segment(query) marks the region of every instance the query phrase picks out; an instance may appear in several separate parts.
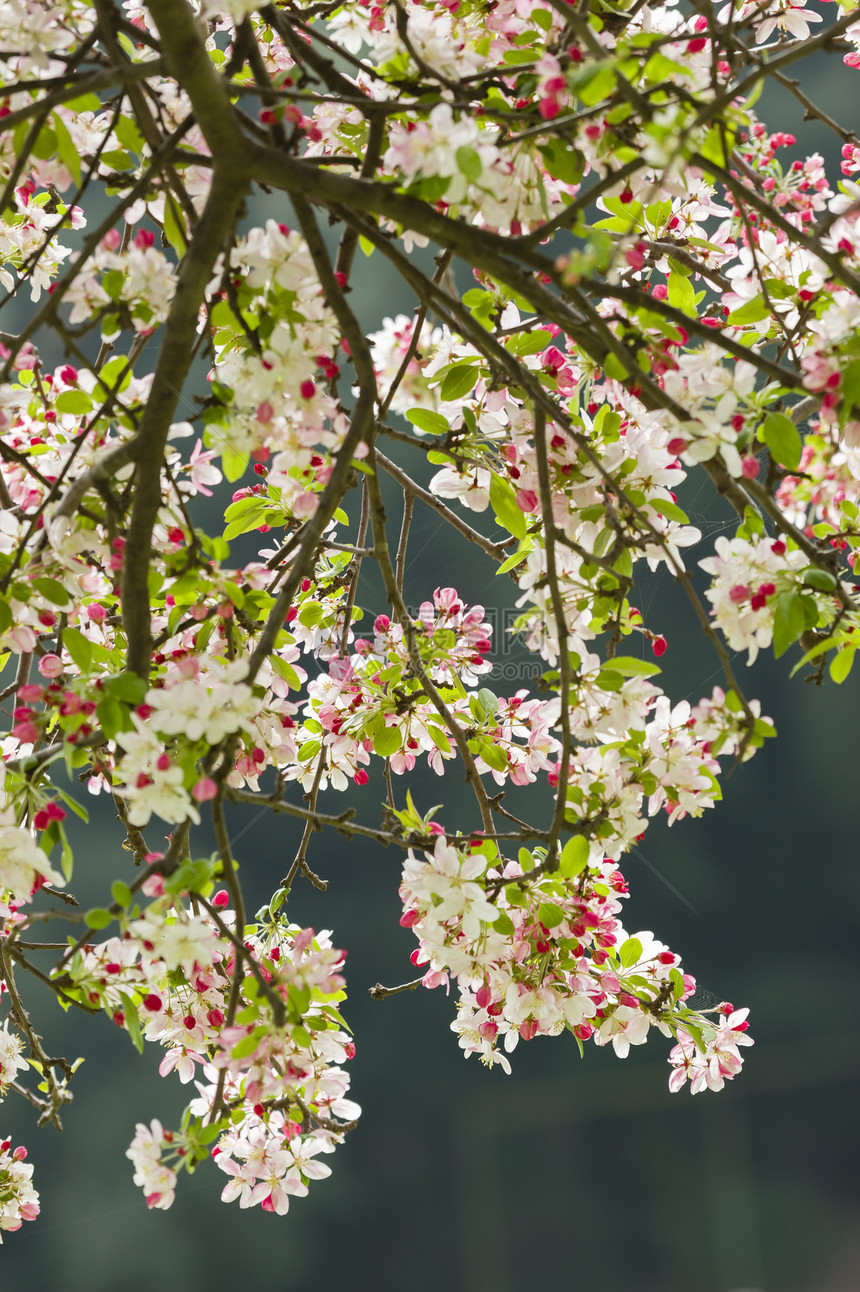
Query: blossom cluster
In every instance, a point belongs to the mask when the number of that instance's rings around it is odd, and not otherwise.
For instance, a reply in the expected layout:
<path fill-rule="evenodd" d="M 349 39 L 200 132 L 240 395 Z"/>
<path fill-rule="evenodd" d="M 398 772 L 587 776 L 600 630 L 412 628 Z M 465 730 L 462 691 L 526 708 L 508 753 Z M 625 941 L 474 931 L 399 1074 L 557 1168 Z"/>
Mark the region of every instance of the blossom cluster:
<path fill-rule="evenodd" d="M 267 908 L 263 923 L 246 926 L 240 943 L 226 890 L 219 890 L 199 915 L 175 896 L 155 874 L 143 883 L 149 894 L 160 894 L 143 911 L 129 904 L 121 919 L 122 935 L 80 948 L 67 967 L 70 994 L 105 1012 L 135 1040 L 155 1042 L 166 1050 L 158 1070 L 163 1077 L 174 1070 L 182 1083 L 196 1088 L 177 1130 L 165 1130 L 158 1121 L 139 1126 L 128 1153 L 149 1208 L 166 1209 L 173 1203 L 178 1170 L 191 1170 L 209 1154 L 229 1178 L 222 1199 L 284 1214 L 290 1194 L 306 1194 L 308 1180 L 326 1177 L 330 1169 L 312 1159 L 333 1150 L 361 1110 L 347 1096 L 349 1077 L 340 1065 L 355 1054 L 337 1007 L 344 998 L 343 953 L 333 949 L 328 934 L 297 927 Z"/>
<path fill-rule="evenodd" d="M 746 1010 L 721 1012 L 718 1023 L 684 1004 L 696 989 L 695 979 L 680 969 L 680 958 L 647 931 L 628 936 L 617 917 L 628 888 L 615 861 L 581 835 L 573 836 L 553 865 L 547 865 L 546 850 L 531 854 L 522 848 L 518 862 L 496 860 L 494 846 L 447 838 L 439 833 L 433 851 L 420 858 L 411 852 L 404 866 L 400 895 L 404 905 L 403 925 L 411 928 L 420 942 L 412 963 L 425 968 L 424 985 L 433 988 L 454 978 L 460 991 L 457 1020 L 451 1025 L 466 1056 L 476 1052 L 483 1063 L 511 1072 L 508 1056 L 522 1040 L 572 1031 L 580 1045 L 590 1039 L 600 1046 L 611 1043 L 618 1057 L 627 1057 L 630 1046 L 645 1043 L 652 1027 L 679 1040 L 670 1057 L 673 1068 L 669 1089 L 679 1090 L 688 1076 L 693 1094 L 706 1087 L 716 1091 L 741 1070 L 737 1046 L 752 1043 L 745 1033 Z"/>
<path fill-rule="evenodd" d="M 0 1139 L 0 1242 L 2 1242 L 2 1231 L 18 1231 L 24 1221 L 34 1220 L 40 1214 L 39 1195 L 32 1185 L 33 1165 L 26 1162 L 27 1150 L 22 1146 L 12 1147 L 12 1139 Z"/>

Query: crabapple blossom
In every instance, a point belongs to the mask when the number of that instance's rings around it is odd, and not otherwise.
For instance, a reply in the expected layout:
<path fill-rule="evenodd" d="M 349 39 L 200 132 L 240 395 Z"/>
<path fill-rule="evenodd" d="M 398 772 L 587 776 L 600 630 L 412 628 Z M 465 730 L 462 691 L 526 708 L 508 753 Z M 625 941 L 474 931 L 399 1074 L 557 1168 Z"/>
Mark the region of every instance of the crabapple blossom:
<path fill-rule="evenodd" d="M 40 1212 L 39 1196 L 32 1184 L 33 1166 L 26 1162 L 27 1151 L 21 1145 L 13 1149 L 11 1138 L 0 1139 L 0 1243 L 2 1243 L 2 1232 L 19 1230 L 23 1222 L 36 1219 Z"/>
<path fill-rule="evenodd" d="M 860 148 L 782 72 L 807 48 L 840 51 L 846 78 L 860 65 L 860 24 L 844 5 L 827 17 L 794 0 L 699 6 L 655 0 L 607 12 L 555 3 L 412 0 L 305 7 L 234 0 L 8 0 L 0 5 L 0 285 L 14 331 L 0 336 L 0 663 L 7 724 L 0 764 L 0 1097 L 21 1093 L 41 1122 L 59 1127 L 75 1068 L 27 1023 L 26 968 L 68 1008 L 103 1014 L 187 1093 L 175 1127 L 142 1110 L 127 1155 L 148 1207 L 170 1208 L 185 1172 L 208 1163 L 223 1174 L 222 1200 L 282 1216 L 331 1172 L 326 1161 L 359 1120 L 347 1068 L 356 1048 L 342 1015 L 347 930 L 313 929 L 302 920 L 303 885 L 336 885 L 345 841 L 401 856 L 399 891 L 419 986 L 454 990 L 452 1030 L 464 1055 L 509 1073 L 519 1044 L 565 1033 L 625 1055 L 658 1035 L 668 1042 L 670 1090 L 717 1091 L 739 1074 L 749 1038 L 746 1008 L 694 1009 L 695 977 L 652 931 L 627 932 L 627 856 L 659 815 L 671 825 L 718 807 L 723 771 L 752 757 L 776 729 L 738 680 L 732 654 L 793 653 L 816 681 L 846 682 L 860 641 Z M 121 826 L 103 905 L 81 907 L 68 813 L 86 817 L 81 785 Z M 673 670 L 683 650 L 651 595 L 655 571 L 672 576 L 721 673 L 705 695 L 679 693 Z M 839 140 L 839 174 L 757 115 L 758 82 L 772 76 Z M 264 868 L 233 819 L 249 807 L 285 816 L 275 892 L 251 915 L 245 881 Z M 39 1214 L 25 1149 L 0 1141 L 0 1231 Z M 469 807 L 417 810 L 416 777 L 467 782 Z M 722 515 L 699 524 L 700 495 L 712 487 Z M 377 317 L 362 266 L 386 296 Z"/>

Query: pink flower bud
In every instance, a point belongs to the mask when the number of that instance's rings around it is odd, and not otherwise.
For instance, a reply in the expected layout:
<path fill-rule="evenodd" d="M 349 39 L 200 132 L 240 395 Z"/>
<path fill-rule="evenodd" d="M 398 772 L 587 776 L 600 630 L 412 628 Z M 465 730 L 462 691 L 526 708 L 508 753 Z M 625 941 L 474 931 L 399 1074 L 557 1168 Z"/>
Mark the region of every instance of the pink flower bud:
<path fill-rule="evenodd" d="M 293 516 L 298 520 L 310 520 L 311 516 L 316 515 L 316 511 L 320 504 L 320 501 L 316 494 L 307 489 L 293 500 Z"/>
<path fill-rule="evenodd" d="M 203 802 L 212 800 L 216 798 L 218 794 L 218 784 L 210 777 L 203 777 L 197 782 L 192 791 L 192 795 L 197 802 Z"/>
<path fill-rule="evenodd" d="M 23 743 L 34 743 L 39 739 L 40 731 L 39 725 L 31 720 L 25 720 L 14 725 L 10 734 Z"/>
<path fill-rule="evenodd" d="M 668 646 L 666 639 L 661 635 L 659 636 L 655 636 L 652 641 L 652 648 L 654 655 L 659 657 L 666 653 Z"/>
<path fill-rule="evenodd" d="M 38 667 L 38 671 L 44 676 L 53 678 L 59 676 L 63 671 L 63 665 L 61 659 L 55 654 L 46 654 L 39 662 Z"/>

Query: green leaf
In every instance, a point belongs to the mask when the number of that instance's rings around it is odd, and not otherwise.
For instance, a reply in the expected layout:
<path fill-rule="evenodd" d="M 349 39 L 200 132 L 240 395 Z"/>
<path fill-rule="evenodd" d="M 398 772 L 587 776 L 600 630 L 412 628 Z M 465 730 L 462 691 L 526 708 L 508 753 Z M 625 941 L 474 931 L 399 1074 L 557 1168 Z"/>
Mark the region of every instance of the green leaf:
<path fill-rule="evenodd" d="M 66 606 L 72 598 L 65 588 L 58 580 L 48 577 L 41 577 L 33 580 L 32 586 L 40 592 L 45 599 L 57 606 Z"/>
<path fill-rule="evenodd" d="M 630 937 L 621 946 L 618 951 L 618 958 L 623 966 L 627 967 L 637 964 L 643 952 L 643 947 L 641 941 L 635 937 Z"/>
<path fill-rule="evenodd" d="M 690 316 L 695 317 L 697 313 L 694 287 L 687 273 L 682 272 L 675 262 L 670 260 L 671 269 L 668 280 L 668 301 L 670 305 Z"/>
<path fill-rule="evenodd" d="M 766 416 L 763 426 L 763 437 L 774 461 L 790 470 L 795 470 L 800 464 L 803 445 L 801 437 L 793 421 L 783 413 L 771 412 Z"/>
<path fill-rule="evenodd" d="M 539 329 L 520 333 L 512 338 L 507 347 L 509 351 L 520 357 L 526 357 L 539 353 L 550 345 L 553 339 L 552 334 L 544 329 Z"/>
<path fill-rule="evenodd" d="M 97 112 L 102 109 L 103 105 L 98 96 L 93 93 L 86 93 L 65 101 L 66 108 L 76 113 L 81 113 L 86 111 Z"/>
<path fill-rule="evenodd" d="M 527 898 L 517 883 L 510 883 L 505 886 L 504 892 L 506 900 L 509 906 L 520 908 L 527 906 Z M 524 871 L 528 871 L 532 865 L 531 855 L 526 849 L 520 849 L 520 861 Z"/>
<path fill-rule="evenodd" d="M 234 450 L 230 444 L 226 443 L 222 445 L 221 456 L 221 463 L 224 474 L 229 483 L 234 483 L 245 473 L 249 464 L 249 457 Z"/>
<path fill-rule="evenodd" d="M 613 60 L 604 59 L 585 65 L 584 70 L 573 78 L 576 96 L 587 106 L 591 106 L 608 97 L 615 91 L 616 77 Z"/>
<path fill-rule="evenodd" d="M 224 588 L 230 601 L 238 609 L 243 609 L 245 604 L 245 594 L 238 585 L 231 581 L 225 579 L 224 584 Z"/>
<path fill-rule="evenodd" d="M 66 627 L 63 633 L 63 644 L 64 648 L 82 674 L 89 673 L 92 663 L 92 645 L 80 630 L 72 627 Z"/>
<path fill-rule="evenodd" d="M 860 359 L 855 359 L 842 370 L 842 379 L 839 391 L 842 397 L 844 406 L 848 412 L 854 407 L 860 405 Z"/>
<path fill-rule="evenodd" d="M 110 738 L 114 738 L 123 731 L 134 729 L 128 709 L 122 704 L 111 696 L 106 696 L 97 703 L 96 712 L 99 723 L 105 734 Z"/>
<path fill-rule="evenodd" d="M 92 410 L 93 404 L 91 397 L 82 390 L 71 390 L 61 393 L 55 400 L 54 407 L 57 412 L 78 415 L 83 415 L 88 413 Z"/>
<path fill-rule="evenodd" d="M 86 809 L 63 790 L 59 786 L 55 786 L 55 791 L 60 798 L 70 809 L 76 815 L 87 824 L 89 823 L 89 814 Z"/>
<path fill-rule="evenodd" d="M 502 911 L 498 915 L 492 926 L 503 936 L 512 936 L 515 931 L 514 925 L 508 914 Z"/>
<path fill-rule="evenodd" d="M 322 605 L 318 602 L 314 601 L 306 601 L 302 606 L 299 612 L 298 617 L 299 623 L 304 627 L 310 628 L 315 627 L 321 622 L 324 613 Z"/>
<path fill-rule="evenodd" d="M 700 148 L 702 156 L 724 168 L 730 164 L 730 159 L 726 154 L 734 147 L 734 132 L 721 121 L 721 128 L 715 125 L 710 128 Z"/>
<path fill-rule="evenodd" d="M 199 587 L 200 577 L 200 570 L 192 568 L 180 576 L 169 589 L 169 593 L 173 598 L 176 605 L 189 605 L 195 603 L 200 597 Z"/>
<path fill-rule="evenodd" d="M 499 699 L 496 694 L 487 688 L 481 688 L 477 694 L 477 699 L 484 711 L 488 715 L 494 715 L 498 712 L 499 704 Z"/>
<path fill-rule="evenodd" d="M 480 740 L 478 754 L 485 764 L 493 770 L 501 772 L 507 771 L 508 765 L 508 760 L 503 749 L 492 740 L 488 738 Z"/>
<path fill-rule="evenodd" d="M 551 902 L 543 902 L 538 908 L 537 913 L 537 917 L 540 923 L 547 929 L 551 929 L 561 924 L 565 918 L 565 914 L 562 908 Z"/>
<path fill-rule="evenodd" d="M 410 423 L 419 430 L 433 435 L 446 435 L 450 430 L 450 426 L 446 418 L 441 414 L 433 410 L 418 408 L 413 408 L 406 411 L 406 416 Z"/>
<path fill-rule="evenodd" d="M 401 749 L 403 738 L 402 733 L 398 726 L 388 727 L 383 725 L 372 733 L 373 750 L 379 757 L 389 757 Z"/>
<path fill-rule="evenodd" d="M 230 522 L 224 530 L 224 538 L 228 541 L 242 534 L 257 529 L 261 524 L 265 523 L 268 516 L 272 514 L 271 509 L 267 507 L 265 503 L 256 498 L 250 501 L 255 505 L 246 509 L 243 514 Z"/>
<path fill-rule="evenodd" d="M 129 364 L 128 356 L 121 354 L 112 357 L 104 364 L 99 373 L 98 393 L 97 397 L 101 399 L 106 397 L 119 380 L 119 392 L 126 390 L 130 384 L 132 377 L 132 370 Z"/>
<path fill-rule="evenodd" d="M 110 911 L 105 908 L 94 907 L 87 911 L 85 917 L 86 922 L 89 927 L 94 930 L 101 930 L 106 928 L 112 923 L 114 918 Z"/>
<path fill-rule="evenodd" d="M 459 146 L 456 152 L 457 167 L 466 179 L 472 182 L 480 181 L 483 171 L 483 167 L 478 153 L 472 146 Z"/>
<path fill-rule="evenodd" d="M 827 636 L 824 640 L 819 642 L 806 652 L 794 667 L 791 672 L 790 677 L 794 677 L 795 674 L 809 662 L 820 655 L 834 648 L 836 643 L 833 637 Z"/>
<path fill-rule="evenodd" d="M 135 153 L 139 156 L 142 154 L 144 143 L 143 137 L 133 120 L 127 116 L 120 116 L 114 127 L 114 133 L 122 146 L 129 151 Z"/>
<path fill-rule="evenodd" d="M 102 678 L 102 683 L 105 693 L 132 706 L 136 706 L 142 703 L 148 687 L 143 679 L 134 674 L 128 673 L 122 673 L 109 677 Z"/>
<path fill-rule="evenodd" d="M 659 498 L 648 499 L 648 505 L 655 511 L 668 519 L 684 524 L 689 524 L 689 519 L 685 512 L 673 501 Z"/>
<path fill-rule="evenodd" d="M 248 1036 L 239 1041 L 232 1049 L 231 1053 L 231 1057 L 237 1060 L 248 1057 L 255 1052 L 259 1043 L 266 1031 L 266 1027 L 258 1027 Z"/>
<path fill-rule="evenodd" d="M 856 648 L 852 645 L 839 651 L 831 661 L 829 670 L 832 680 L 837 684 L 841 684 L 850 674 L 853 664 Z"/>
<path fill-rule="evenodd" d="M 186 253 L 186 232 L 183 216 L 170 193 L 165 191 L 164 224 L 164 231 L 166 238 L 180 260 Z"/>
<path fill-rule="evenodd" d="M 824 592 L 834 592 L 838 586 L 836 578 L 828 572 L 814 567 L 808 567 L 799 573 L 805 584 L 813 589 Z"/>
<path fill-rule="evenodd" d="M 496 576 L 504 574 L 520 565 L 528 556 L 532 549 L 533 545 L 531 541 L 527 540 L 519 545 L 518 550 L 503 561 L 496 571 Z"/>
<path fill-rule="evenodd" d="M 133 164 L 131 156 L 125 150 L 119 149 L 105 150 L 101 155 L 101 162 L 113 169 L 120 172 L 131 169 Z"/>
<path fill-rule="evenodd" d="M 799 638 L 806 628 L 806 616 L 801 595 L 794 593 L 784 593 L 778 599 L 774 622 L 773 639 L 774 654 L 777 659 Z"/>
<path fill-rule="evenodd" d="M 559 863 L 559 870 L 562 876 L 569 879 L 573 878 L 582 872 L 588 864 L 590 849 L 589 841 L 582 835 L 574 835 L 566 842 L 561 852 Z"/>
<path fill-rule="evenodd" d="M 593 424 L 594 434 L 602 436 L 609 440 L 616 439 L 621 423 L 621 416 L 612 409 L 608 403 L 603 403 L 596 413 Z M 601 515 L 603 510 L 601 507 Z"/>
<path fill-rule="evenodd" d="M 606 662 L 606 668 L 628 677 L 635 676 L 649 677 L 661 673 L 660 667 L 653 663 L 633 657 L 617 656 Z"/>
<path fill-rule="evenodd" d="M 62 848 L 61 855 L 61 867 L 66 883 L 70 882 L 72 878 L 74 861 L 73 852 L 61 823 L 57 823 L 58 825 Z"/>
<path fill-rule="evenodd" d="M 517 504 L 515 492 L 510 484 L 499 476 L 492 474 L 489 493 L 490 505 L 500 526 L 519 539 L 524 539 L 526 535 L 526 517 Z"/>
<path fill-rule="evenodd" d="M 450 754 L 451 750 L 451 745 L 447 735 L 442 729 L 435 726 L 427 722 L 426 728 L 435 746 L 444 754 Z"/>
<path fill-rule="evenodd" d="M 65 122 L 58 113 L 54 112 L 52 116 L 56 138 L 56 150 L 60 160 L 73 177 L 76 185 L 80 186 L 82 176 L 79 152 L 73 142 Z"/>
<path fill-rule="evenodd" d="M 553 138 L 539 148 L 547 171 L 554 178 L 566 184 L 578 184 L 583 177 L 585 162 L 584 155 L 577 149 L 570 146 L 561 139 Z"/>
<path fill-rule="evenodd" d="M 120 997 L 123 1009 L 125 1027 L 132 1041 L 139 1053 L 143 1053 L 143 1039 L 137 1010 L 132 1000 L 127 993 L 120 991 Z"/>
<path fill-rule="evenodd" d="M 457 365 L 450 369 L 442 381 L 440 389 L 441 398 L 447 402 L 458 400 L 470 392 L 474 387 L 480 374 L 478 366 L 463 363 Z"/>
<path fill-rule="evenodd" d="M 115 881 L 111 887 L 112 895 L 116 904 L 125 910 L 132 905 L 133 896 L 130 888 L 123 881 Z"/>
<path fill-rule="evenodd" d="M 617 381 L 625 381 L 635 371 L 635 367 L 632 357 L 628 363 L 622 362 L 620 358 L 614 353 L 609 353 L 603 361 L 603 369 L 607 377 Z"/>
<path fill-rule="evenodd" d="M 299 690 L 301 684 L 298 675 L 293 667 L 276 654 L 272 654 L 269 658 L 271 665 L 280 676 L 287 682 L 288 686 L 291 690 Z"/>
<path fill-rule="evenodd" d="M 770 318 L 771 312 L 762 295 L 759 295 L 730 313 L 726 320 L 727 324 L 734 326 L 739 326 L 756 323 Z"/>

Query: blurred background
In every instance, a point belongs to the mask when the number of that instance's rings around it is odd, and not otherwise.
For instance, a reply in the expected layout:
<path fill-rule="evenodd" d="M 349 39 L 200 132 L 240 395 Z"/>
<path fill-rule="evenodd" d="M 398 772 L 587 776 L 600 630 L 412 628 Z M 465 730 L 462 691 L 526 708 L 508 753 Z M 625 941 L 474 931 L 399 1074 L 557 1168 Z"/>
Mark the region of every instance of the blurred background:
<path fill-rule="evenodd" d="M 779 660 L 735 664 L 749 695 L 757 696 L 780 733 L 747 766 L 723 778 L 724 801 L 698 821 L 654 822 L 624 867 L 632 890 L 623 918 L 628 930 L 650 929 L 680 953 L 710 1003 L 749 1005 L 755 1041 L 741 1077 L 720 1094 L 668 1094 L 668 1043 L 657 1035 L 623 1061 L 590 1045 L 583 1061 L 569 1036 L 518 1046 L 511 1077 L 464 1059 L 449 1028 L 456 1002 L 438 989 L 371 1002 L 369 987 L 407 981 L 415 938 L 398 926 L 400 853 L 326 834 L 314 837 L 309 863 L 331 883 L 327 895 L 297 885 L 289 906 L 293 920 L 333 930 L 334 945 L 348 948 L 346 1016 L 356 1035 L 352 1093 L 364 1109 L 359 1127 L 327 1162 L 334 1171 L 282 1218 L 219 1203 L 225 1176 L 209 1164 L 181 1182 L 172 1211 L 148 1213 L 124 1153 L 137 1121 L 176 1119 L 187 1093 L 175 1077 L 158 1078 L 158 1049 L 138 1057 L 127 1036 L 104 1020 L 66 1017 L 38 994 L 30 1000 L 51 1052 L 85 1056 L 62 1133 L 34 1130 L 27 1106 L 10 1098 L 2 1108 L 0 1130 L 30 1147 L 43 1216 L 6 1238 L 0 1258 L 5 1287 L 63 1288 L 68 1292 L 199 1292 L 240 1281 L 280 1292 L 309 1292 L 328 1285 L 364 1292 L 516 1292 L 545 1282 L 617 1292 L 853 1292 L 860 1284 L 860 1118 L 860 1033 L 858 1029 L 860 890 L 856 841 L 858 683 L 816 687 L 788 677 L 797 655 Z M 467 601 L 502 607 L 512 588 L 480 554 L 450 541 L 434 515 L 416 509 L 407 576 L 411 604 L 452 583 Z M 682 593 L 665 572 L 643 581 L 638 599 L 649 626 L 669 639 L 663 679 L 673 699 L 696 700 L 721 681 L 716 659 L 686 610 Z M 250 910 L 268 899 L 297 848 L 299 829 L 247 808 L 230 817 Z M 100 903 L 125 859 L 111 805 L 79 793 L 93 813 L 89 827 L 74 822 L 75 890 L 85 904 Z M 353 300 L 369 330 L 414 304 L 376 256 L 357 265 Z M 836 56 L 796 67 L 806 93 L 849 128 L 855 124 L 857 93 Z M 832 184 L 839 176 L 839 147 L 813 123 L 805 124 L 787 92 L 777 91 L 759 109 L 771 128 L 795 132 L 799 155 L 825 152 Z M 474 823 L 463 783 L 453 764 L 442 781 L 423 771 L 394 781 L 398 797 L 409 787 L 420 811 L 444 800 L 443 823 Z M 735 524 L 694 482 L 681 500 L 709 539 Z M 378 775 L 359 791 L 322 801 L 335 811 L 353 801 L 362 820 L 375 821 L 384 791 Z M 529 657 L 497 646 L 497 674 L 486 683 L 505 695 L 516 690 L 509 666 Z M 374 614 L 384 608 L 379 586 L 365 573 L 358 602 Z M 512 810 L 536 815 L 548 805 L 538 791 L 522 791 Z M 253 223 L 272 212 L 261 205 L 249 214 Z M 196 851 L 214 847 L 201 830 Z M 392 493 L 392 526 L 400 523 Z"/>

